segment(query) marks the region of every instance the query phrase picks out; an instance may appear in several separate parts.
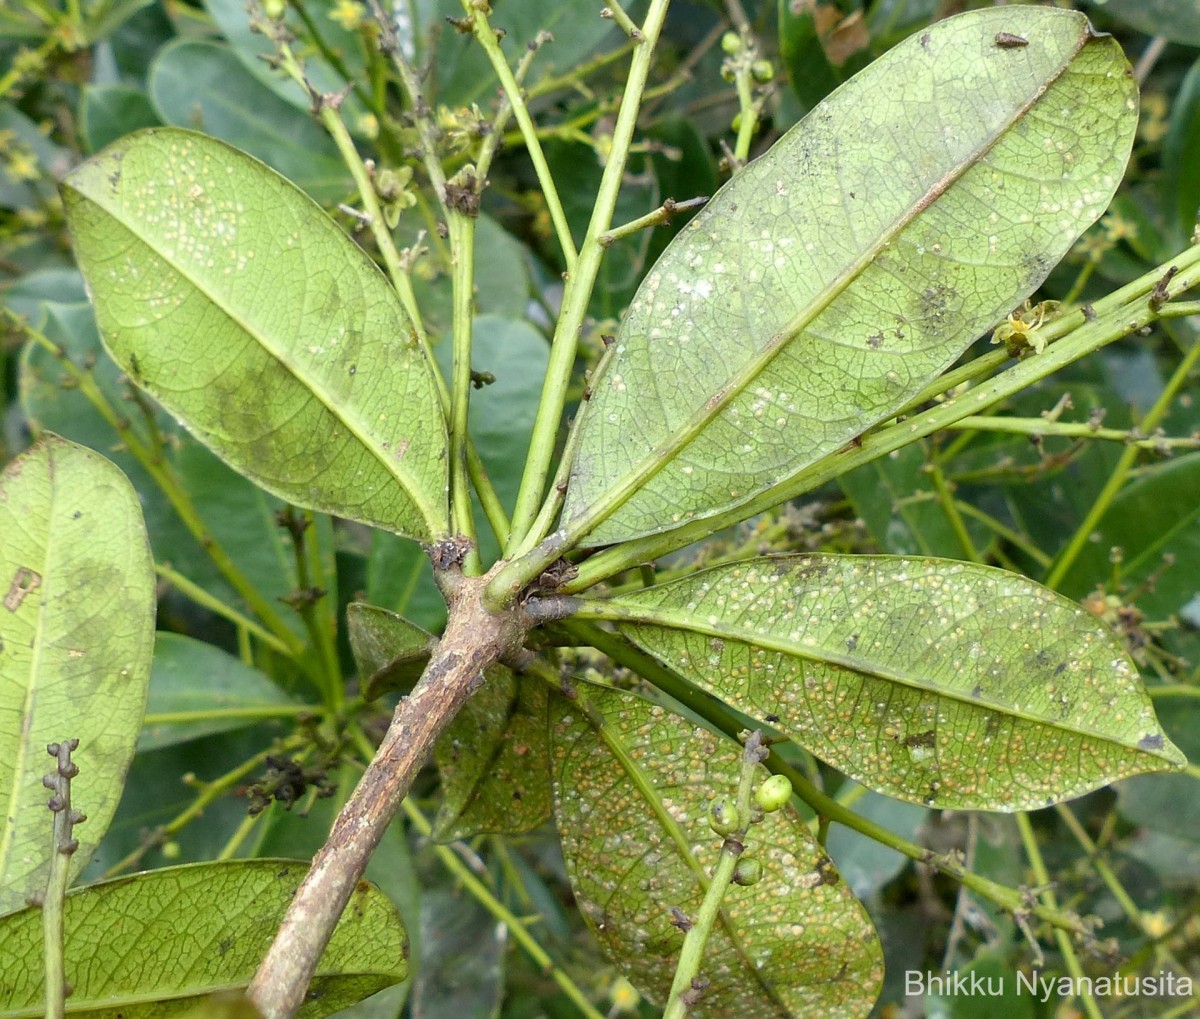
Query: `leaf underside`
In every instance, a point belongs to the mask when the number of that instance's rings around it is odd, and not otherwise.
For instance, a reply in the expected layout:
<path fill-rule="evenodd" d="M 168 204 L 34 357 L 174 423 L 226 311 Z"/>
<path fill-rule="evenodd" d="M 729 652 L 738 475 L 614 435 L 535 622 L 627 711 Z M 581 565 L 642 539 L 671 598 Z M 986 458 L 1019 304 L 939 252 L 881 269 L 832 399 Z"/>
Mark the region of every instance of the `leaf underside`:
<path fill-rule="evenodd" d="M 307 863 L 279 860 L 240 860 L 167 868 L 80 888 L 66 896 L 64 969 L 74 988 L 66 1003 L 67 1015 L 158 1019 L 185 1014 L 209 993 L 244 989 L 256 971 L 307 868 Z M 394 905 L 375 887 L 364 881 L 357 886 L 320 963 L 299 1016 L 314 1019 L 334 1013 L 406 977 L 407 939 Z M 43 936 L 41 910 L 30 908 L 0 920 L 0 942 L 5 946 L 0 967 L 0 1019 L 31 1019 L 44 1014 Z"/>
<path fill-rule="evenodd" d="M 992 568 L 942 560 L 863 556 L 802 555 L 773 557 L 699 571 L 691 576 L 615 598 L 601 611 L 625 636 L 695 684 L 752 717 L 764 719 L 848 776 L 881 793 L 941 808 L 1011 810 L 1038 808 L 1140 772 L 1171 770 L 1186 761 L 1162 731 L 1132 661 L 1110 631 L 1077 604 L 1025 578 Z"/>
<path fill-rule="evenodd" d="M 651 1000 L 665 1002 L 684 936 L 671 922 L 673 906 L 695 917 L 723 842 L 709 827 L 707 810 L 714 797 L 736 792 L 742 748 L 658 706 L 623 692 L 581 687 L 575 700 L 554 696 L 551 707 L 555 809 L 569 877 L 580 909 L 606 952 Z M 751 827 L 745 853 L 763 863 L 764 877 L 752 887 L 730 886 L 705 952 L 700 974 L 709 985 L 689 1017 L 768 1019 L 790 1016 L 856 1017 L 867 1014 L 879 991 L 883 973 L 881 948 L 869 918 L 790 805 Z"/>
<path fill-rule="evenodd" d="M 562 517 L 569 538 L 593 547 L 657 533 L 730 509 L 789 479 L 888 417 L 955 360 L 973 339 L 1032 293 L 1080 234 L 1105 209 L 1122 175 L 1136 127 L 1136 90 L 1118 44 L 1093 34 L 1085 17 L 1066 10 L 1024 7 L 977 11 L 935 24 L 891 50 L 827 99 L 762 157 L 739 172 L 677 237 L 645 279 L 628 311 L 610 363 L 591 389 Z M 1028 45 L 999 45 L 997 34 L 1021 35 Z"/>
<path fill-rule="evenodd" d="M 296 505 L 321 510 L 421 539 L 446 533 L 447 440 L 431 368 L 410 331 L 394 290 L 365 254 L 299 189 L 252 158 L 215 139 L 179 129 L 151 129 L 128 136 L 73 171 L 62 184 L 78 262 L 89 285 L 105 345 L 121 367 L 222 458 L 266 489 Z"/>
<path fill-rule="evenodd" d="M 46 744 L 76 738 L 81 742 L 72 757 L 80 772 L 72 782 L 73 806 L 89 818 L 75 830 L 80 846 L 70 862 L 73 877 L 85 867 L 114 815 L 134 749 L 146 701 L 154 639 L 155 599 L 153 564 L 137 495 L 120 471 L 98 454 L 48 433 L 37 445 L 10 463 L 0 477 L 0 913 L 23 907 L 30 893 L 45 891 L 46 865 L 52 851 L 51 818 L 42 777 L 53 769 Z"/>

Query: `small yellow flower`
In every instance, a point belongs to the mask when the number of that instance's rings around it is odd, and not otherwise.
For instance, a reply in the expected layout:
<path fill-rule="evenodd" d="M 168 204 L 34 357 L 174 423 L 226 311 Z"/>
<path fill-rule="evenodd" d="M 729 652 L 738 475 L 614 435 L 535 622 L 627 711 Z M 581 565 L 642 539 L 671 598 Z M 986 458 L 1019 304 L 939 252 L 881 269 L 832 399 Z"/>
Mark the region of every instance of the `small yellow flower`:
<path fill-rule="evenodd" d="M 641 999 L 638 991 L 625 978 L 618 976 L 613 982 L 607 994 L 612 1005 L 611 1015 L 617 1015 L 636 1010 Z"/>
<path fill-rule="evenodd" d="M 347 31 L 355 31 L 362 27 L 366 20 L 366 7 L 357 0 L 338 0 L 337 4 L 330 10 L 328 17 L 336 22 Z"/>
<path fill-rule="evenodd" d="M 1169 105 L 1165 96 L 1161 94 L 1153 93 L 1142 96 L 1141 109 L 1142 116 L 1139 125 L 1138 132 L 1144 141 L 1152 145 L 1158 143 L 1166 135 L 1169 125 L 1168 119 Z"/>
<path fill-rule="evenodd" d="M 7 164 L 7 172 L 11 180 L 18 182 L 38 180 L 40 174 L 36 157 L 32 150 L 22 146 L 12 148 L 8 155 Z"/>
<path fill-rule="evenodd" d="M 1115 244 L 1126 239 L 1136 239 L 1138 232 L 1136 224 L 1114 212 L 1110 212 L 1102 219 L 1102 226 L 1109 241 Z"/>

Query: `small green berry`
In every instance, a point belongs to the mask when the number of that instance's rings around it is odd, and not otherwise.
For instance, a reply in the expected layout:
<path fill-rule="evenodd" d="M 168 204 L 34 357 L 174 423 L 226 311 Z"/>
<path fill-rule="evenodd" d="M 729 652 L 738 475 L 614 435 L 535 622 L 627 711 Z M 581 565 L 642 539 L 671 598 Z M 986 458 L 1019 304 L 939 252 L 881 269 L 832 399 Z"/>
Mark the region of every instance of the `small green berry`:
<path fill-rule="evenodd" d="M 758 787 L 755 796 L 755 802 L 766 812 L 774 812 L 785 806 L 790 800 L 792 793 L 792 785 L 785 775 L 772 775 Z"/>
<path fill-rule="evenodd" d="M 751 73 L 755 80 L 760 83 L 766 83 L 772 80 L 775 72 L 773 66 L 769 60 L 756 60 L 751 67 Z"/>
<path fill-rule="evenodd" d="M 719 798 L 712 802 L 709 809 L 709 820 L 710 826 L 714 832 L 722 837 L 726 837 L 736 832 L 739 828 L 737 805 L 730 798 Z"/>
<path fill-rule="evenodd" d="M 750 886 L 759 882 L 763 875 L 763 866 L 759 860 L 752 858 L 742 858 L 737 864 L 731 881 L 741 886 Z"/>
<path fill-rule="evenodd" d="M 722 35 L 721 44 L 721 48 L 726 54 L 733 55 L 738 53 L 742 48 L 742 40 L 739 34 L 730 30 Z"/>

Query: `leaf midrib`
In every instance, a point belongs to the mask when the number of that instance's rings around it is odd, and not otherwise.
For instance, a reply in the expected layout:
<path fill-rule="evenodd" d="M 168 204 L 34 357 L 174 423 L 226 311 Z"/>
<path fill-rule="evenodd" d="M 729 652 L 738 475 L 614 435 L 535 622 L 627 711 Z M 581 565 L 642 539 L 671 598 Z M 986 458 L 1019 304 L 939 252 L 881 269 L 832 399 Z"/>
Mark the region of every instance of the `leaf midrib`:
<path fill-rule="evenodd" d="M 872 679 L 905 687 L 964 705 L 977 710 L 990 710 L 1033 726 L 1049 728 L 1105 742 L 1122 748 L 1173 760 L 1164 752 L 1155 752 L 1122 741 L 1109 734 L 1075 725 L 1052 721 L 983 697 L 971 697 L 968 693 L 935 687 L 903 672 L 893 671 L 854 655 L 844 654 L 822 648 L 806 648 L 788 640 L 746 631 L 735 626 L 708 623 L 688 614 L 657 607 L 649 609 L 616 599 L 604 603 L 582 602 L 585 608 L 577 614 L 586 617 L 607 619 L 622 624 L 655 626 L 726 640 L 822 665 L 842 668 Z"/>
<path fill-rule="evenodd" d="M 343 414 L 323 385 L 304 374 L 286 351 L 279 350 L 258 331 L 250 327 L 237 311 L 221 300 L 188 269 L 166 254 L 158 243 L 146 237 L 139 228 L 141 224 L 134 218 L 131 226 L 124 215 L 119 215 L 106 203 L 78 188 L 68 178 L 63 184 L 85 201 L 94 205 L 103 212 L 119 227 L 175 272 L 256 343 L 263 352 L 282 366 L 302 389 L 312 394 L 335 420 L 339 421 L 372 455 L 388 474 L 397 481 L 407 499 L 420 514 L 430 533 L 436 535 L 445 531 L 444 514 L 432 512 L 423 497 L 423 486 L 417 484 L 413 475 L 401 467 L 402 461 L 393 462 L 394 458 L 386 455 L 366 436 L 362 423 Z"/>
<path fill-rule="evenodd" d="M 742 393 L 754 382 L 788 343 L 798 335 L 848 288 L 888 245 L 916 218 L 950 190 L 957 181 L 1008 135 L 1011 130 L 1042 99 L 1070 68 L 1092 36 L 1083 31 L 1077 39 L 1076 46 L 1053 75 L 1046 78 L 1026 103 L 1019 107 L 992 137 L 944 174 L 857 258 L 821 292 L 800 315 L 773 336 L 756 356 L 749 361 L 679 429 L 642 461 L 639 467 L 609 489 L 608 493 L 593 503 L 587 512 L 570 523 L 567 528 L 572 543 L 577 542 L 617 512 L 638 490 L 659 473 Z M 719 512 L 723 505 L 688 517 L 692 520 Z M 886 417 L 891 410 L 877 418 L 864 421 L 863 430 Z M 810 464 L 801 461 L 791 472 L 796 473 Z M 746 493 L 740 501 L 751 499 L 760 489 Z M 654 533 L 670 528 L 661 526 L 645 533 Z M 771 484 L 783 483 L 785 477 Z"/>

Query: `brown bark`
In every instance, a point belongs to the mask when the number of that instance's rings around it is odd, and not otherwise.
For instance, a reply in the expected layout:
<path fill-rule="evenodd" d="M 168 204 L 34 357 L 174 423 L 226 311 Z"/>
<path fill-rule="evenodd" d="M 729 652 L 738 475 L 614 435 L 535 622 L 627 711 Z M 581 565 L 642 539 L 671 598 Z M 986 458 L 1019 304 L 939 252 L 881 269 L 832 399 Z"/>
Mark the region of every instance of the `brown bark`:
<path fill-rule="evenodd" d="M 307 988 L 334 929 L 370 857 L 438 737 L 482 681 L 484 669 L 518 650 L 525 632 L 514 612 L 494 616 L 484 608 L 479 598 L 485 578 L 460 579 L 451 601 L 447 628 L 416 688 L 398 704 L 387 734 L 296 893 L 272 945 L 248 989 L 248 995 L 266 1019 L 289 1019 L 303 1003 Z"/>

